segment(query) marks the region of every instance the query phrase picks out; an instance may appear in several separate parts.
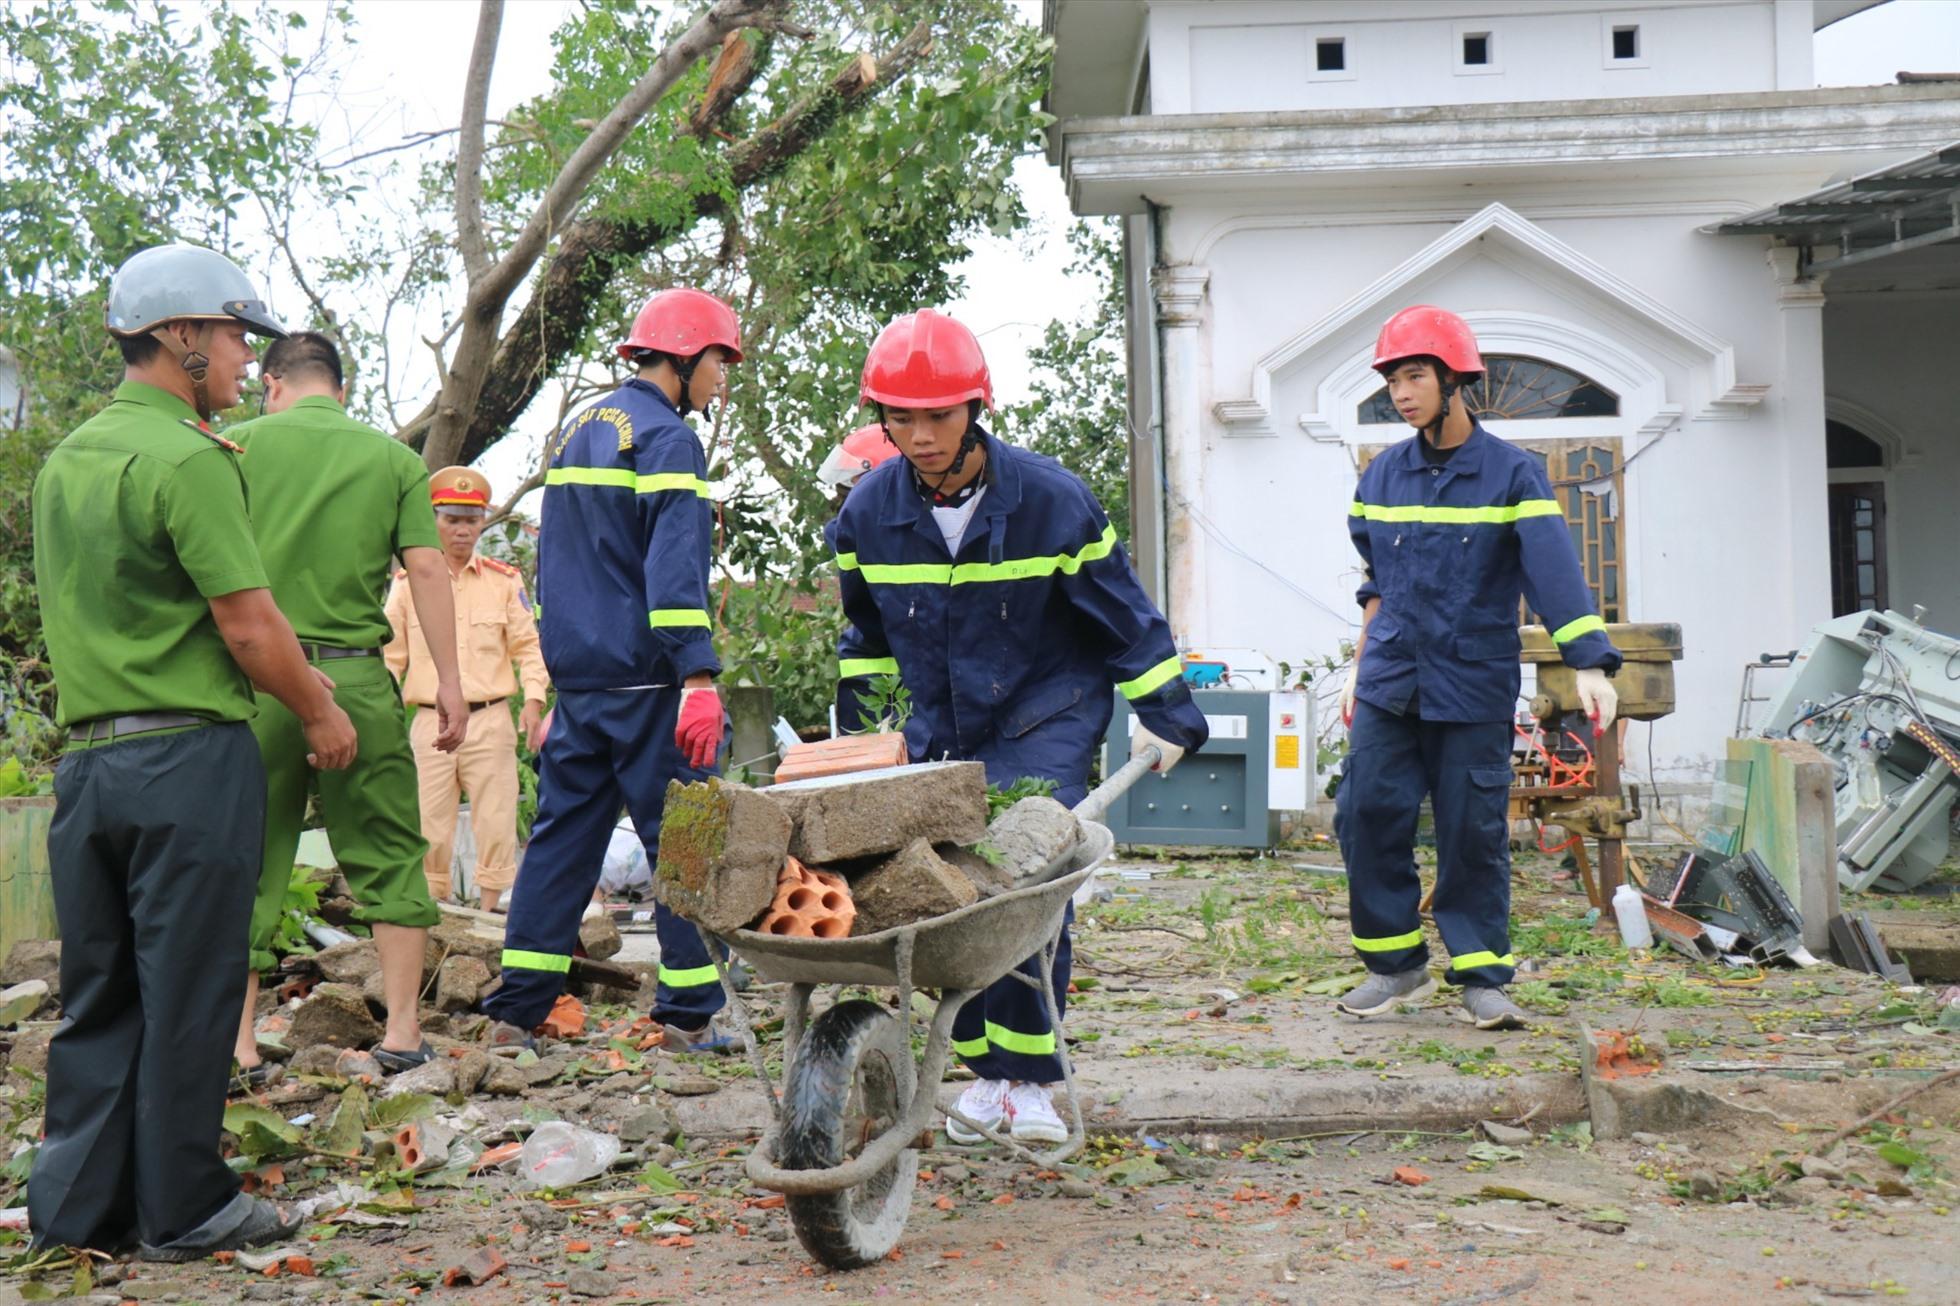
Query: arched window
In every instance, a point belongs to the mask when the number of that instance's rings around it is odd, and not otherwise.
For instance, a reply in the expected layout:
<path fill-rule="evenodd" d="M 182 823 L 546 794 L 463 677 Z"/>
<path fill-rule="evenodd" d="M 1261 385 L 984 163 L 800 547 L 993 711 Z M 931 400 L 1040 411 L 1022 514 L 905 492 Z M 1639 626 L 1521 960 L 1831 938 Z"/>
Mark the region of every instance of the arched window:
<path fill-rule="evenodd" d="M 1518 355 L 1493 355 L 1485 358 L 1487 371 L 1479 382 L 1464 391 L 1467 405 L 1480 416 L 1491 419 L 1522 420 L 1619 416 L 1619 396 L 1587 377 L 1544 360 Z M 1360 404 L 1357 418 L 1363 424 L 1401 424 L 1385 386 Z"/>

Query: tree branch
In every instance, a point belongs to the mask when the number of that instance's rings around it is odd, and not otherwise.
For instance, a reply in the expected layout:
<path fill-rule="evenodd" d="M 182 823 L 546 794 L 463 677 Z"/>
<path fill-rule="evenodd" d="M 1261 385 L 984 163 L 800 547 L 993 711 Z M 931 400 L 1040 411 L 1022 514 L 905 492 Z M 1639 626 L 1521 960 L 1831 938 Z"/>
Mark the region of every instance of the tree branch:
<path fill-rule="evenodd" d="M 723 214 L 727 205 L 720 192 L 698 194 L 692 212 L 678 222 L 629 224 L 585 219 L 569 225 L 527 302 L 504 332 L 454 461 L 470 462 L 503 435 L 583 336 L 606 287 L 622 268 L 685 231 L 693 222 Z M 869 101 L 880 89 L 893 83 L 929 55 L 933 43 L 929 26 L 922 23 L 882 56 L 853 55 L 828 84 L 807 94 L 771 123 L 726 153 L 730 191 L 738 193 L 768 180 L 828 131 L 839 117 Z M 719 98 L 732 105 L 748 82 L 731 83 Z M 707 119 L 701 130 L 712 131 L 716 119 Z M 697 118 L 691 115 L 685 131 L 694 131 Z"/>
<path fill-rule="evenodd" d="M 482 172 L 488 93 L 497 51 L 504 6 L 503 0 L 481 0 L 477 27 L 466 80 L 456 168 L 455 203 L 459 249 L 468 281 L 473 287 L 491 265 L 482 225 Z"/>
<path fill-rule="evenodd" d="M 470 288 L 469 309 L 477 317 L 500 307 L 539 259 L 549 238 L 570 220 L 594 177 L 644 115 L 688 69 L 733 30 L 776 16 L 770 11 L 780 9 L 785 0 L 718 0 L 667 47 L 643 76 L 581 143 L 549 187 L 511 246 L 482 280 Z"/>

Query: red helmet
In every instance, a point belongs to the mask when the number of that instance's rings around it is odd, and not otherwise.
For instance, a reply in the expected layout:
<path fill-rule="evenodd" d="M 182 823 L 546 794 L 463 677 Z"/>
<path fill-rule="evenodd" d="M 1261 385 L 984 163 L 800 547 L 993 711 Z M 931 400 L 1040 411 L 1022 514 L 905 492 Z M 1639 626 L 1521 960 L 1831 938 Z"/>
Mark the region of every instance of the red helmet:
<path fill-rule="evenodd" d="M 978 398 L 991 411 L 993 404 L 990 374 L 978 340 L 966 326 L 930 309 L 899 317 L 882 330 L 869 351 L 862 377 L 861 400 L 901 408 L 943 408 Z"/>
<path fill-rule="evenodd" d="M 1408 358 L 1420 356 L 1433 356 L 1458 376 L 1481 374 L 1485 370 L 1474 335 L 1462 318 L 1446 310 L 1426 305 L 1404 308 L 1390 318 L 1379 334 L 1372 366 L 1381 372 Z"/>
<path fill-rule="evenodd" d="M 655 350 L 686 360 L 717 344 L 727 350 L 730 362 L 742 361 L 739 318 L 731 307 L 714 296 L 695 289 L 677 288 L 655 293 L 636 317 L 627 339 L 616 347 L 621 358 L 630 359 L 640 350 Z"/>
<path fill-rule="evenodd" d="M 819 482 L 830 488 L 853 485 L 869 470 L 899 453 L 881 425 L 873 424 L 858 428 L 845 437 L 825 458 L 818 473 Z"/>

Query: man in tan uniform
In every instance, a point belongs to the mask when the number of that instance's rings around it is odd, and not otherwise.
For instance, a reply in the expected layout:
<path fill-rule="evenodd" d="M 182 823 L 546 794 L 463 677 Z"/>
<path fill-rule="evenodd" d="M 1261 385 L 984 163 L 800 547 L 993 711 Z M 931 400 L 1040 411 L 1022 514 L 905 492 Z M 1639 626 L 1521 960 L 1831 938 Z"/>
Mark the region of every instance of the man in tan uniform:
<path fill-rule="evenodd" d="M 457 647 L 463 691 L 470 714 L 468 734 L 459 751 L 445 754 L 436 747 L 437 721 L 433 711 L 418 711 L 411 726 L 411 740 L 418 769 L 422 834 L 429 845 L 424 870 L 432 897 L 450 899 L 453 844 L 460 793 L 468 793 L 477 852 L 475 875 L 483 909 L 495 912 L 515 881 L 517 862 L 517 737 L 507 702 L 521 687 L 523 699 L 518 721 L 534 753 L 542 746 L 544 701 L 548 683 L 535 620 L 518 569 L 475 553 L 491 499 L 487 479 L 468 467 L 450 466 L 431 475 L 430 491 L 454 595 Z M 393 634 L 383 656 L 401 684 L 404 701 L 424 709 L 433 703 L 437 675 L 418 619 L 400 576 L 385 605 Z"/>

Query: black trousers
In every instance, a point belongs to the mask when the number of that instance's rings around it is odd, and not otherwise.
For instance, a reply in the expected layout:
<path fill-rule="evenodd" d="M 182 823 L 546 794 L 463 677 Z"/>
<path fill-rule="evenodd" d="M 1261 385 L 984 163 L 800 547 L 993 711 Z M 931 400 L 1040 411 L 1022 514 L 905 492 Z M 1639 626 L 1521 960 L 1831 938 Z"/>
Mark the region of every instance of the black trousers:
<path fill-rule="evenodd" d="M 220 1157 L 219 1144 L 231 1053 L 244 996 L 250 916 L 262 852 L 266 788 L 258 749 L 248 725 L 233 723 L 119 742 L 66 754 L 58 765 L 49 846 L 56 911 L 62 937 L 61 974 L 63 1021 L 50 1043 L 44 1137 L 27 1189 L 34 1244 L 115 1248 L 136 1239 L 159 1247 L 204 1223 L 235 1197 L 240 1183 Z"/>

